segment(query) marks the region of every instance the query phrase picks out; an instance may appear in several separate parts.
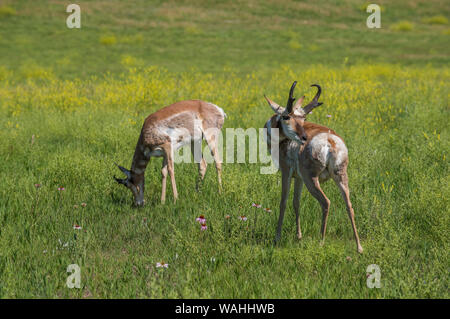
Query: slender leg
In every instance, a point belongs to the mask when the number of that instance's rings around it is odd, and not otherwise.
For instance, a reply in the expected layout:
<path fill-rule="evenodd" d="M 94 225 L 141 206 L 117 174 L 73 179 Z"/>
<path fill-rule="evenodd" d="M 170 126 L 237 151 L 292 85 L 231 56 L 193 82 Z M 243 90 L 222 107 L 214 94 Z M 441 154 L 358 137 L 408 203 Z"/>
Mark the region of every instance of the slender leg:
<path fill-rule="evenodd" d="M 173 157 L 174 159 L 172 145 L 168 143 L 162 146 L 164 150 L 164 156 L 165 160 L 164 164 L 166 164 L 168 173 L 171 179 L 172 188 L 174 199 L 174 201 L 176 201 L 178 197 L 178 195 L 175 181 L 174 168 L 174 164 Z M 163 185 L 164 187 L 164 193 L 165 191 L 165 185 Z M 164 199 L 165 201 L 165 197 L 164 195 Z"/>
<path fill-rule="evenodd" d="M 168 171 L 171 181 L 172 189 L 175 203 L 178 198 L 178 195 L 175 178 L 174 167 L 174 163 L 172 153 L 171 151 L 168 156 Z"/>
<path fill-rule="evenodd" d="M 206 138 L 207 143 L 215 162 L 216 169 L 218 178 L 219 189 L 219 193 L 221 193 L 222 187 L 222 182 L 221 178 L 222 166 L 221 161 L 219 156 L 218 147 L 215 135 L 213 134 L 208 135 L 210 136 L 205 136 Z"/>
<path fill-rule="evenodd" d="M 165 156 L 164 155 L 163 162 L 161 171 L 162 179 L 162 185 L 161 202 L 163 203 L 165 202 L 166 192 L 166 183 L 167 179 L 168 167 L 167 157 Z"/>
<path fill-rule="evenodd" d="M 200 190 L 200 186 L 204 179 L 206 172 L 207 168 L 207 164 L 204 158 L 202 158 L 200 163 L 198 164 L 199 174 L 196 184 L 196 191 L 198 191 Z"/>
<path fill-rule="evenodd" d="M 299 216 L 300 201 L 303 185 L 303 180 L 299 177 L 298 177 L 294 179 L 294 187 L 293 204 L 294 210 L 296 217 L 297 235 L 298 239 L 301 239 L 302 237 L 301 229 L 300 224 L 300 214 Z"/>
<path fill-rule="evenodd" d="M 191 145 L 191 151 L 194 157 L 194 161 L 199 164 L 198 165 L 198 169 L 199 173 L 196 183 L 196 191 L 198 192 L 200 189 L 201 182 L 202 182 L 206 173 L 207 165 L 207 163 L 203 157 L 201 151 L 201 140 L 190 143 L 192 144 Z M 196 154 L 195 149 L 199 150 L 199 154 Z M 197 147 L 194 146 L 197 142 Z M 200 145 L 198 145 L 199 142 Z"/>
<path fill-rule="evenodd" d="M 304 176 L 303 180 L 307 188 L 312 195 L 317 199 L 321 206 L 323 215 L 322 218 L 322 225 L 321 230 L 322 240 L 322 244 L 324 243 L 325 239 L 326 230 L 328 214 L 329 213 L 330 201 L 323 192 L 320 186 L 319 182 L 319 178 L 316 176 Z"/>
<path fill-rule="evenodd" d="M 281 235 L 283 220 L 286 207 L 287 200 L 289 195 L 291 180 L 291 175 L 289 171 L 287 170 L 282 170 L 282 191 L 280 205 L 280 212 L 279 217 L 276 234 L 275 243 L 279 242 Z"/>
<path fill-rule="evenodd" d="M 364 252 L 363 251 L 357 231 L 354 216 L 354 212 L 350 199 L 348 184 L 348 177 L 347 175 L 346 170 L 339 174 L 332 177 L 335 181 L 341 192 L 343 198 L 346 204 L 348 215 L 350 219 L 357 247 L 357 251 L 360 253 Z"/>

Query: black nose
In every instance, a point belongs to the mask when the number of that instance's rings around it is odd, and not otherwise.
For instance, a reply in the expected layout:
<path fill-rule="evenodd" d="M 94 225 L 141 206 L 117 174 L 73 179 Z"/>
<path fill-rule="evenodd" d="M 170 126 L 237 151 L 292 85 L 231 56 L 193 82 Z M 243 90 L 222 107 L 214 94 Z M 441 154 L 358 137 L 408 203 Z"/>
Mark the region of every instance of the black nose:
<path fill-rule="evenodd" d="M 304 133 L 301 138 L 302 140 L 306 142 L 307 141 L 307 137 Z"/>

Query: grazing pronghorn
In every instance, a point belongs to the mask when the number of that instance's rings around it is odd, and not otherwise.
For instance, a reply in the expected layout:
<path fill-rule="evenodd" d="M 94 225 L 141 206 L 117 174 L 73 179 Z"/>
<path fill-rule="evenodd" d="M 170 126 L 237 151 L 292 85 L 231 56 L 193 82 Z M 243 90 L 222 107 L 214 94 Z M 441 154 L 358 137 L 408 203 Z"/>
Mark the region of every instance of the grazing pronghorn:
<path fill-rule="evenodd" d="M 215 162 L 218 177 L 219 191 L 221 187 L 221 164 L 216 137 L 223 125 L 226 115 L 222 109 L 214 104 L 198 100 L 191 100 L 187 101 L 181 101 L 165 107 L 150 115 L 145 120 L 135 150 L 130 171 L 118 165 L 119 169 L 127 176 L 124 180 L 114 177 L 116 181 L 130 189 L 134 196 L 135 206 L 142 206 L 144 202 L 144 175 L 147 164 L 151 157 L 163 157 L 162 173 L 162 186 L 161 201 L 165 203 L 167 172 L 170 176 L 174 198 L 175 202 L 178 196 L 174 172 L 174 151 L 180 147 L 189 143 L 191 144 L 191 150 L 194 155 L 194 160 L 198 163 L 199 175 L 197 182 L 197 189 L 206 172 L 207 163 L 201 153 L 202 139 L 205 138 Z M 195 153 L 194 150 L 201 150 Z"/>
<path fill-rule="evenodd" d="M 291 87 L 286 108 L 280 106 L 265 96 L 268 103 L 276 114 L 270 118 L 264 126 L 267 130 L 268 134 L 267 142 L 270 150 L 270 129 L 279 128 L 279 164 L 282 174 L 282 192 L 280 204 L 280 212 L 275 241 L 280 239 L 284 215 L 292 177 L 294 180 L 294 190 L 293 205 L 296 216 L 297 236 L 300 240 L 302 236 L 300 225 L 299 211 L 301 191 L 304 183 L 311 194 L 317 199 L 321 206 L 323 215 L 321 231 L 323 244 L 325 237 L 330 202 L 320 187 L 320 182 L 333 178 L 340 190 L 345 202 L 356 242 L 358 252 L 362 253 L 363 249 L 360 242 L 355 223 L 353 210 L 349 195 L 347 168 L 348 162 L 348 152 L 343 139 L 332 130 L 326 127 L 306 121 L 306 116 L 315 108 L 323 103 L 318 102 L 321 92 L 321 86 L 313 84 L 318 90 L 314 98 L 309 104 L 302 108 L 303 96 L 294 104 L 295 99 L 293 93 L 296 83 L 295 81 Z"/>

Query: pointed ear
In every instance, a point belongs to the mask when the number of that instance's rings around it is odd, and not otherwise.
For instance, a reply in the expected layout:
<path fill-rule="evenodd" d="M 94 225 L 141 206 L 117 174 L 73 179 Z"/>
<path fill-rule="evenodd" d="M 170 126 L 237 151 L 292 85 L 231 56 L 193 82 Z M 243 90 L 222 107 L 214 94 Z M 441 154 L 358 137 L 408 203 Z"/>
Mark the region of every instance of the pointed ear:
<path fill-rule="evenodd" d="M 274 112 L 278 114 L 282 114 L 285 110 L 286 109 L 280 106 L 276 103 L 274 102 L 264 95 L 265 98 L 269 105 L 273 110 Z"/>
<path fill-rule="evenodd" d="M 304 100 L 305 96 L 303 96 L 297 100 L 293 108 L 292 109 L 291 115 L 293 113 L 300 108 L 301 108 L 302 104 Z"/>

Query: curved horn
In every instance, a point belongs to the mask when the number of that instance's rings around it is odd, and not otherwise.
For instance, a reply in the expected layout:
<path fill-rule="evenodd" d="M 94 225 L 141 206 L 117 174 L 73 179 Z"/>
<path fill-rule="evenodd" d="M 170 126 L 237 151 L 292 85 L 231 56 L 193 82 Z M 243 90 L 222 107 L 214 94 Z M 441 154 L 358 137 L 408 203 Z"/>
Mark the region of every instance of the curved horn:
<path fill-rule="evenodd" d="M 131 177 L 131 172 L 127 169 L 115 163 L 115 164 L 127 177 L 127 179 L 130 179 Z"/>
<path fill-rule="evenodd" d="M 321 85 L 316 84 L 312 84 L 311 87 L 317 87 L 318 90 L 314 98 L 313 99 L 317 101 L 321 94 L 322 90 L 320 86 Z"/>
<path fill-rule="evenodd" d="M 294 99 L 293 94 L 296 85 L 297 83 L 297 81 L 294 81 L 291 87 L 289 94 L 288 100 L 286 106 L 286 111 L 289 113 L 293 112 L 292 111 L 293 102 L 295 101 L 295 97 Z"/>
<path fill-rule="evenodd" d="M 320 85 L 316 84 L 314 84 L 310 86 L 313 87 L 317 87 L 318 90 L 316 94 L 310 103 L 303 108 L 305 115 L 309 113 L 315 108 L 323 104 L 322 102 L 318 102 L 318 100 L 320 96 L 322 91 Z"/>
<path fill-rule="evenodd" d="M 127 179 L 121 179 L 117 178 L 114 174 L 113 178 L 116 180 L 117 183 L 125 185 L 127 184 Z"/>

